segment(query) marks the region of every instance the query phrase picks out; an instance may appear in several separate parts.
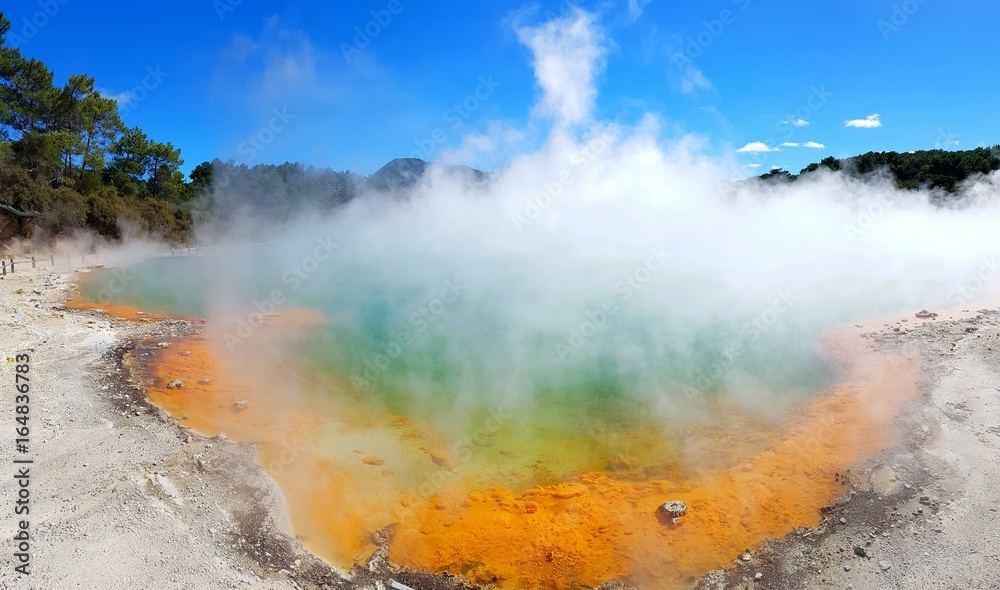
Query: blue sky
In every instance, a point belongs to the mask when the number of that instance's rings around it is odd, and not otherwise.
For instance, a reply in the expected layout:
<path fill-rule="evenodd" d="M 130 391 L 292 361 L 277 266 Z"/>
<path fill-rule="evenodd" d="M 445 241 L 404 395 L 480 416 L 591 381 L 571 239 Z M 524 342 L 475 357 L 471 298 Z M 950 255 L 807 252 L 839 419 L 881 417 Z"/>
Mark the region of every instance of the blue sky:
<path fill-rule="evenodd" d="M 96 77 L 98 87 L 127 107 L 125 123 L 142 127 L 152 138 L 181 147 L 186 169 L 215 157 L 251 163 L 295 161 L 369 174 L 393 157 L 415 155 L 490 168 L 502 167 L 513 152 L 471 153 L 471 138 L 510 136 L 546 125 L 546 115 L 537 108 L 541 94 L 526 31 L 572 12 L 566 3 L 436 3 L 425 0 L 387 0 L 317 3 L 289 1 L 206 0 L 161 4 L 109 1 L 96 5 L 74 0 L 8 3 L 2 10 L 13 25 L 7 40 L 53 68 L 59 81 L 82 71 Z M 1000 3 L 983 0 L 844 0 L 836 2 L 803 2 L 787 0 L 714 0 L 682 3 L 663 0 L 582 1 L 601 54 L 596 58 L 593 118 L 633 125 L 650 111 L 662 117 L 664 134 L 697 133 L 710 155 L 733 156 L 751 174 L 779 165 L 793 171 L 829 155 L 843 157 L 870 150 L 963 149 L 1000 143 L 1000 118 L 995 114 L 1000 72 L 996 43 L 1000 29 Z M 529 150 L 532 138 L 519 137 L 509 143 Z"/>

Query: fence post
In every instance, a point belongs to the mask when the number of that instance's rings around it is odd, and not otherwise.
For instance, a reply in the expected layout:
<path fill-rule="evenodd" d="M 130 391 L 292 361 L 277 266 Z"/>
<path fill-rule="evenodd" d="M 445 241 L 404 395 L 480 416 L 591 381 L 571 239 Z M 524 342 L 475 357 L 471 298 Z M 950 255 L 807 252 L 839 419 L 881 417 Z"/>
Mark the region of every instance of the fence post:
<path fill-rule="evenodd" d="M 2 268 L 2 275 L 0 275 L 1 276 L 6 276 L 7 272 L 6 269 L 6 261 L 2 260 L 0 260 L 0 268 Z"/>
<path fill-rule="evenodd" d="M 34 269 L 36 268 L 36 264 L 35 257 L 33 256 L 31 257 L 32 269 Z"/>
<path fill-rule="evenodd" d="M 13 257 L 11 257 L 10 260 L 11 273 L 15 272 L 15 262 Z"/>
<path fill-rule="evenodd" d="M 54 259 L 54 254 L 50 254 L 50 262 L 52 266 L 53 270 L 55 266 Z"/>
<path fill-rule="evenodd" d="M 85 253 L 84 253 L 82 254 L 81 255 L 81 264 L 85 266 Z"/>

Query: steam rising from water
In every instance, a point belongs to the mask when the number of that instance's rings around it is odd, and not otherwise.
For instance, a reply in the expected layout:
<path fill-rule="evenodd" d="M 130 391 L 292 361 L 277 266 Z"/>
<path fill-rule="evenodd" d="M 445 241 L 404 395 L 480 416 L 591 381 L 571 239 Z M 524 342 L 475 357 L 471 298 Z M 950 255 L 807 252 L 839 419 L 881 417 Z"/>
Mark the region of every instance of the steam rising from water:
<path fill-rule="evenodd" d="M 889 178 L 860 179 L 819 171 L 784 185 L 732 180 L 732 162 L 706 157 L 698 136 L 667 136 L 653 113 L 635 127 L 593 120 L 594 80 L 603 65 L 604 40 L 591 16 L 580 11 L 542 26 L 518 28 L 519 39 L 533 51 L 542 98 L 530 126 L 553 123 L 542 147 L 519 156 L 481 183 L 436 166 L 402 199 L 375 193 L 356 200 L 325 220 L 304 211 L 300 220 L 259 247 L 217 250 L 209 258 L 197 285 L 176 284 L 179 301 L 204 292 L 204 312 L 211 318 L 243 321 L 227 337 L 230 352 L 252 336 L 253 311 L 294 305 L 323 311 L 330 327 L 314 334 L 308 358 L 314 368 L 339 375 L 345 389 L 381 400 L 388 409 L 456 429 L 484 407 L 539 404 L 553 410 L 521 425 L 524 429 L 579 429 L 582 423 L 564 420 L 567 412 L 595 416 L 640 412 L 668 416 L 696 413 L 705 399 L 732 398 L 747 407 L 775 411 L 837 379 L 815 353 L 819 330 L 832 324 L 895 311 L 964 304 L 996 292 L 998 175 L 970 180 L 954 208 L 933 207 L 929 191 L 897 191 Z M 495 147 L 502 137 L 470 139 L 471 144 Z M 565 70 L 582 73 L 567 80 Z"/>
<path fill-rule="evenodd" d="M 600 469 L 616 456 L 637 456 L 641 465 L 663 449 L 648 441 L 617 439 L 614 434 L 641 419 L 668 425 L 670 419 L 694 420 L 711 400 L 734 402 L 762 418 L 778 420 L 782 410 L 838 380 L 837 367 L 827 366 L 815 343 L 826 326 L 887 313 L 970 304 L 999 292 L 998 175 L 972 179 L 953 208 L 932 206 L 929 191 L 897 191 L 890 180 L 818 172 L 783 185 L 732 181 L 732 163 L 707 157 L 697 136 L 666 137 L 655 114 L 633 127 L 591 119 L 593 85 L 561 80 L 560 71 L 595 72 L 603 58 L 602 38 L 590 16 L 580 12 L 538 28 L 521 28 L 519 38 L 533 50 L 542 94 L 540 114 L 555 121 L 546 141 L 479 184 L 435 166 L 404 199 L 367 194 L 325 219 L 303 218 L 261 246 L 214 250 L 191 280 L 179 274 L 168 281 L 182 306 L 204 296 L 198 307 L 213 321 L 230 327 L 225 341 L 233 355 L 264 338 L 253 327 L 256 312 L 296 305 L 321 311 L 329 324 L 308 334 L 305 370 L 335 376 L 338 384 L 324 394 L 368 402 L 449 433 L 453 441 L 470 440 L 491 408 L 503 407 L 508 421 L 497 435 L 503 444 L 518 445 L 527 456 L 566 454 L 563 476 L 576 469 Z M 476 469 L 490 468 L 474 462 L 461 473 L 496 482 Z M 277 394 L 295 397 L 295 382 L 285 381 Z"/>

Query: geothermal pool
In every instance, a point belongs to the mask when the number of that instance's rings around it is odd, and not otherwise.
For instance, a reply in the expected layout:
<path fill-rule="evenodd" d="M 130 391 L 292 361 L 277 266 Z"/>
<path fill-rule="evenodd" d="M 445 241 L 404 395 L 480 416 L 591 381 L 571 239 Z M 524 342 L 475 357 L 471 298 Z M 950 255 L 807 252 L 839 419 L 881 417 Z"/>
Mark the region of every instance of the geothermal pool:
<path fill-rule="evenodd" d="M 290 260 L 263 246 L 211 253 L 203 258 L 155 258 L 118 270 L 92 272 L 81 285 L 82 296 L 93 301 L 208 319 L 202 334 L 154 351 L 152 399 L 196 431 L 258 443 L 259 458 L 287 494 L 295 530 L 318 555 L 343 568 L 367 558 L 375 548 L 373 534 L 394 524 L 390 558 L 412 568 L 464 574 L 474 581 L 510 587 L 583 587 L 627 577 L 648 587 L 672 588 L 730 561 L 747 547 L 819 521 L 820 509 L 843 489 L 837 474 L 892 442 L 892 405 L 916 391 L 914 382 L 899 378 L 899 364 L 915 360 L 861 355 L 828 333 L 831 323 L 874 311 L 863 306 L 819 314 L 789 287 L 731 298 L 721 286 L 657 258 L 653 249 L 638 250 L 579 269 L 520 269 L 499 259 L 456 265 L 453 254 L 380 252 L 342 244 L 323 261 L 311 260 L 318 240 L 302 241 L 304 257 Z M 689 512 L 677 526 L 659 521 L 655 508 L 669 500 L 687 501 Z M 175 378 L 186 381 L 182 389 L 165 388 Z M 518 278 L 522 272 L 560 280 Z"/>

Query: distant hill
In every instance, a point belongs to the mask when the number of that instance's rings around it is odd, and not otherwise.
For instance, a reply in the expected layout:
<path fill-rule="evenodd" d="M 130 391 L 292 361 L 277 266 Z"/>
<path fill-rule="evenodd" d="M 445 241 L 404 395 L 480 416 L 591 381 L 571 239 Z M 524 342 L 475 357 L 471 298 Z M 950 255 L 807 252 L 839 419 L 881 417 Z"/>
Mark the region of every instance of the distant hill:
<path fill-rule="evenodd" d="M 871 152 L 844 159 L 829 157 L 803 168 L 798 175 L 777 168 L 756 178 L 766 181 L 794 181 L 798 178 L 824 168 L 856 176 L 864 176 L 883 170 L 892 174 L 898 188 L 913 190 L 924 187 L 942 190 L 951 194 L 955 194 L 963 181 L 976 174 L 987 174 L 1000 169 L 1000 145 L 989 148 L 979 148 L 964 151 L 924 150 L 903 153 L 890 151 Z"/>
<path fill-rule="evenodd" d="M 275 165 L 262 164 L 253 166 L 218 160 L 201 164 L 199 168 L 205 176 L 201 197 L 194 204 L 193 215 L 200 221 L 226 221 L 237 213 L 279 221 L 285 220 L 302 211 L 329 211 L 343 205 L 364 194 L 380 193 L 399 198 L 404 197 L 435 166 L 446 174 L 471 183 L 478 182 L 488 178 L 488 174 L 466 166 L 430 163 L 420 159 L 402 158 L 393 160 L 368 177 L 348 171 L 335 171 L 329 168 L 316 168 L 294 163 Z"/>
<path fill-rule="evenodd" d="M 388 163 L 367 178 L 367 185 L 374 189 L 384 191 L 396 191 L 409 189 L 416 185 L 425 174 L 432 164 L 421 159 L 413 158 L 397 158 Z M 478 181 L 487 178 L 487 173 L 466 166 L 447 164 L 435 164 L 443 169 L 446 174 L 462 177 L 472 181 Z"/>

